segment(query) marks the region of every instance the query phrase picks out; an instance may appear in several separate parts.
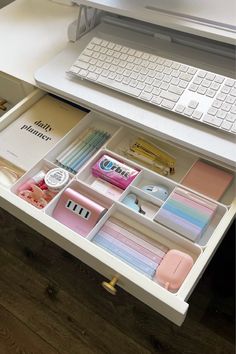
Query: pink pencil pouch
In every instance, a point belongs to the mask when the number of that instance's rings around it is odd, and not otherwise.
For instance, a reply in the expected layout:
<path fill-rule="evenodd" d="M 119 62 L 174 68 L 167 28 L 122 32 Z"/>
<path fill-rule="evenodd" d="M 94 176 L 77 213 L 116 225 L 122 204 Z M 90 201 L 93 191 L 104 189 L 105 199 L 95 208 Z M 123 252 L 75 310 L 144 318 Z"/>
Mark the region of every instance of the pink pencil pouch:
<path fill-rule="evenodd" d="M 93 176 L 98 177 L 109 182 L 114 185 L 122 189 L 126 189 L 127 187 L 133 180 L 137 175 L 139 171 L 115 159 L 108 155 L 103 155 L 92 167 L 92 172 Z"/>

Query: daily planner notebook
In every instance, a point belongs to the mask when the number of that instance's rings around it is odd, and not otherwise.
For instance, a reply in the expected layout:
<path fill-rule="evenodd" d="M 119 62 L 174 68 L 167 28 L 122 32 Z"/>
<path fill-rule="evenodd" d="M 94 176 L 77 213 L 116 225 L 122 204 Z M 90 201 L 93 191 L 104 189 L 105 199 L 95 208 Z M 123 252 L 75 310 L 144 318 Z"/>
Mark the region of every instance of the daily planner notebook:
<path fill-rule="evenodd" d="M 28 170 L 46 154 L 69 130 L 73 128 L 86 113 L 70 105 L 50 96 L 46 95 L 24 113 L 17 119 L 0 132 L 0 156 L 23 170 Z"/>

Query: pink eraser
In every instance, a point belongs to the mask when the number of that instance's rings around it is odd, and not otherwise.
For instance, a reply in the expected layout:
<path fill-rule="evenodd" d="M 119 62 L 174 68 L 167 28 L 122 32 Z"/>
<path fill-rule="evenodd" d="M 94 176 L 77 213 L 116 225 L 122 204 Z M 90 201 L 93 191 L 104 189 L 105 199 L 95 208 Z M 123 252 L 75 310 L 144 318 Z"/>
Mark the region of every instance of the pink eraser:
<path fill-rule="evenodd" d="M 185 253 L 178 250 L 173 249 L 168 251 L 157 269 L 154 279 L 155 280 L 169 290 L 175 291 L 179 289 L 192 267 L 194 262 L 191 256 Z"/>
<path fill-rule="evenodd" d="M 92 167 L 92 172 L 93 176 L 101 178 L 122 189 L 126 189 L 126 188 L 133 180 L 137 175 L 139 171 L 115 159 L 108 155 L 103 155 Z"/>

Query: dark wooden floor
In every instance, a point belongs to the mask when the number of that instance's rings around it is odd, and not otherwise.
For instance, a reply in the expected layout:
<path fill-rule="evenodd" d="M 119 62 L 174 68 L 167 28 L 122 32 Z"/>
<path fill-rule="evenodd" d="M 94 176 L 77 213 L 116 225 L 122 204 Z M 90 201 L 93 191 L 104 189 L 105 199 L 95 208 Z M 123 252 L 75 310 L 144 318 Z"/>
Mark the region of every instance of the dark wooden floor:
<path fill-rule="evenodd" d="M 141 354 L 156 353 L 179 354 L 234 354 L 234 240 L 235 234 L 233 225 L 228 233 L 190 299 L 190 309 L 185 323 L 179 328 L 130 295 L 119 289 L 117 297 L 113 297 L 105 292 L 99 285 L 103 279 L 100 275 L 29 228 L 19 221 L 0 209 L 0 354 L 22 353 L 47 354 L 61 353 L 70 354 L 104 353 L 119 354 Z"/>

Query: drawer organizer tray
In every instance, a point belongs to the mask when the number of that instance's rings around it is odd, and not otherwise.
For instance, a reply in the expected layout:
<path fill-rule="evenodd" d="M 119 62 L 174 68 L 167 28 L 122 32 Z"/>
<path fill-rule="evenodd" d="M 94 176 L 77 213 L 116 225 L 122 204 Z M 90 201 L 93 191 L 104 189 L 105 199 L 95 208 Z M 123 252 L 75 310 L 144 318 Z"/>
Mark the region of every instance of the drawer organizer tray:
<path fill-rule="evenodd" d="M 118 280 L 118 284 L 129 292 L 178 325 L 182 323 L 186 315 L 188 307 L 187 300 L 223 237 L 235 214 L 236 205 L 234 198 L 235 178 L 219 202 L 184 186 L 180 183 L 197 160 L 202 159 L 208 163 L 207 157 L 198 155 L 191 151 L 187 151 L 178 146 L 158 139 L 139 130 L 97 113 L 90 112 L 73 128 L 31 169 L 25 172 L 11 188 L 0 187 L 0 205 L 57 244 L 89 265 L 108 278 L 116 276 Z M 96 235 L 101 231 L 108 221 L 115 219 L 142 233 L 149 242 L 156 242 L 169 249 L 174 249 L 184 252 L 192 257 L 194 263 L 190 271 L 180 287 L 175 291 L 170 291 L 138 270 L 120 258 L 95 243 Z M 104 130 L 110 135 L 99 148 L 94 150 L 75 173 L 69 171 L 69 179 L 67 184 L 40 210 L 17 196 L 19 187 L 42 170 L 46 171 L 61 166 L 57 158 L 87 129 Z M 199 239 L 194 242 L 172 229 L 154 220 L 156 216 L 171 197 L 179 188 L 209 203 L 213 203 L 216 210 Z M 92 200 L 100 203 L 106 211 L 86 236 L 82 236 L 54 218 L 54 210 L 63 194 L 67 188 L 84 195 Z M 101 184 L 97 185 L 97 179 L 92 173 L 92 167 L 103 155 L 107 155 L 139 171 L 137 175 L 125 189 L 117 189 L 114 195 L 108 193 Z M 133 159 L 126 153 L 127 149 L 140 136 L 157 145 L 162 149 L 174 156 L 176 160 L 175 173 L 164 175 L 158 173 L 151 169 L 149 165 L 144 162 Z M 27 98 L 17 110 L 3 119 L 0 123 L 1 130 L 16 119 L 26 110 L 35 104 L 43 95 L 41 91 L 36 91 Z M 146 214 L 136 211 L 124 202 L 130 194 L 135 195 L 138 200 L 151 212 Z M 161 185 L 166 187 L 169 195 L 164 199 L 149 193 L 142 187 L 150 185 Z M 230 166 L 218 166 L 234 174 Z M 216 165 L 218 161 L 208 161 Z"/>

